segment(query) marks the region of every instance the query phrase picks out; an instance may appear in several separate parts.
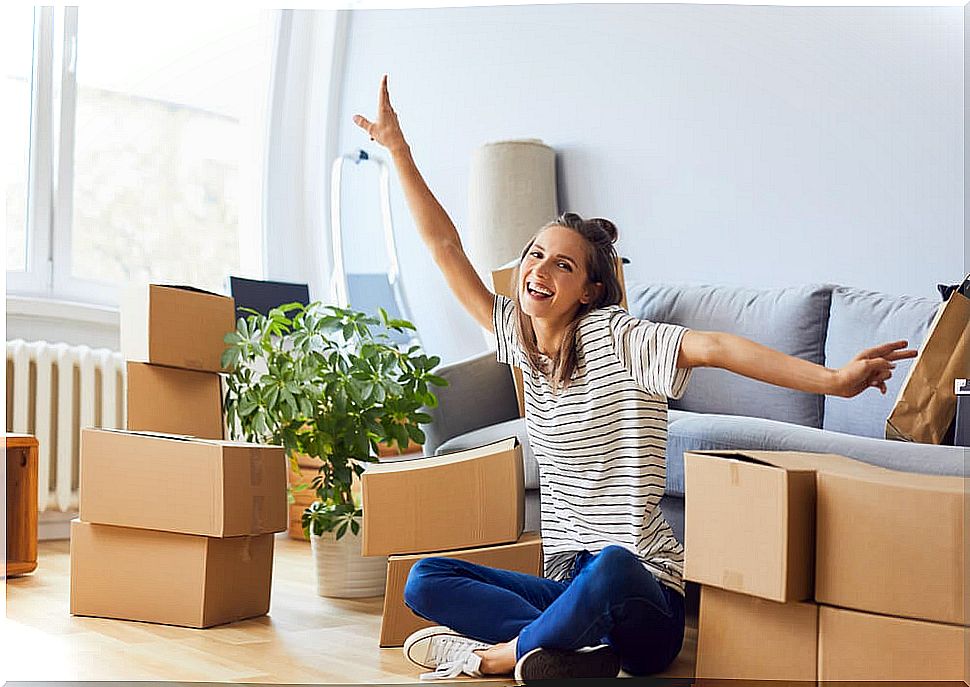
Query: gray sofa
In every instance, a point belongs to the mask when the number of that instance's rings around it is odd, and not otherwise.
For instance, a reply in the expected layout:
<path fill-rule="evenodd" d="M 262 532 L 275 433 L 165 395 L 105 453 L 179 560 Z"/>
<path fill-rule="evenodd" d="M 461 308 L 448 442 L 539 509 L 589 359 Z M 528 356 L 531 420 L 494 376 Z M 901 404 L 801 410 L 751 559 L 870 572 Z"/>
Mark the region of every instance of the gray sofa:
<path fill-rule="evenodd" d="M 820 396 L 767 385 L 717 369 L 696 368 L 683 399 L 670 401 L 666 485 L 662 509 L 676 536 L 683 543 L 684 451 L 710 449 L 792 450 L 840 454 L 872 464 L 903 471 L 949 475 L 968 475 L 967 448 L 907 443 L 883 439 L 885 422 L 912 361 L 899 361 L 885 395 L 873 388 L 852 399 Z M 639 318 L 680 324 L 694 329 L 730 332 L 828 367 L 840 367 L 864 348 L 904 338 L 915 349 L 921 345 L 940 303 L 933 299 L 889 295 L 840 286 L 821 284 L 776 289 L 631 283 L 627 285 L 629 312 Z M 440 405 L 428 411 L 434 420 L 426 429 L 425 454 L 452 452 L 516 434 L 522 444 L 526 479 L 526 530 L 539 530 L 538 467 L 529 446 L 524 420 L 519 418 L 510 369 L 491 352 L 439 368 L 436 373 L 450 381 L 450 386 L 436 389 Z"/>

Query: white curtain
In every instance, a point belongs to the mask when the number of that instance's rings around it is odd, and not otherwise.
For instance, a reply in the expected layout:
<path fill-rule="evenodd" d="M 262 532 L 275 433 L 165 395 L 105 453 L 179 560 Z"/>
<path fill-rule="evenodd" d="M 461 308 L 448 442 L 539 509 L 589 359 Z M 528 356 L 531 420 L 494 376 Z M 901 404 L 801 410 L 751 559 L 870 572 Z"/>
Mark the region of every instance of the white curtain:
<path fill-rule="evenodd" d="M 347 10 L 281 10 L 272 76 L 268 126 L 264 209 L 265 273 L 268 279 L 309 283 L 311 299 L 330 301 L 329 285 L 331 266 L 329 231 L 329 202 L 330 162 L 335 155 L 335 119 L 339 111 L 340 80 L 342 76 L 348 15 Z"/>

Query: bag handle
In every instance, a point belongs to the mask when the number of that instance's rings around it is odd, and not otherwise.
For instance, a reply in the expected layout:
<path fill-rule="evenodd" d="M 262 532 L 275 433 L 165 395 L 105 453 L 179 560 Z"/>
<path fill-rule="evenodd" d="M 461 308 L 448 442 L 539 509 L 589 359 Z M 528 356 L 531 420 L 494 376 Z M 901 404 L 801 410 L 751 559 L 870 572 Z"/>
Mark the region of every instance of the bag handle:
<path fill-rule="evenodd" d="M 938 284 L 938 289 L 944 302 L 948 301 L 953 295 L 958 293 L 970 299 L 970 273 L 968 273 L 962 282 L 956 286 L 952 285 Z"/>

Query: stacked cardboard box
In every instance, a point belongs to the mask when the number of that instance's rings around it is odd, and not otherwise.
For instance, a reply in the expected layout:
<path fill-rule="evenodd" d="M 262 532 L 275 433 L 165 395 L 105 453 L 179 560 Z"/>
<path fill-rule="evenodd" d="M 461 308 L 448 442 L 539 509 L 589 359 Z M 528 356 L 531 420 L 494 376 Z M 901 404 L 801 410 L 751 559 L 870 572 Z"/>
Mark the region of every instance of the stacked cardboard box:
<path fill-rule="evenodd" d="M 521 447 L 513 437 L 490 445 L 440 456 L 385 462 L 368 466 L 362 477 L 363 514 L 362 553 L 366 556 L 389 556 L 380 647 L 400 646 L 408 635 L 416 630 L 435 624 L 414 614 L 404 603 L 403 592 L 408 575 L 414 564 L 426 557 L 450 557 L 493 567 L 536 575 L 541 571 L 541 540 L 536 533 L 524 533 L 524 480 Z"/>
<path fill-rule="evenodd" d="M 187 287 L 152 285 L 130 287 L 125 291 L 121 311 L 121 348 L 127 362 L 127 429 L 172 433 L 214 439 L 225 438 L 222 402 L 221 356 L 225 348 L 223 337 L 235 329 L 235 306 L 232 298 Z"/>
<path fill-rule="evenodd" d="M 970 674 L 970 638 L 967 608 L 966 510 L 968 481 L 964 478 L 905 473 L 872 466 L 835 455 L 781 452 L 700 451 L 685 454 L 686 579 L 702 584 L 696 668 L 698 678 L 811 681 L 966 681 Z"/>
<path fill-rule="evenodd" d="M 286 529 L 286 462 L 282 448 L 224 441 L 219 370 L 224 335 L 233 328 L 233 299 L 185 288 L 154 285 L 128 294 L 122 309 L 122 348 L 128 360 L 128 430 L 83 429 L 81 438 L 79 519 L 71 524 L 71 613 L 203 628 L 268 612 L 273 558 L 273 533 Z"/>

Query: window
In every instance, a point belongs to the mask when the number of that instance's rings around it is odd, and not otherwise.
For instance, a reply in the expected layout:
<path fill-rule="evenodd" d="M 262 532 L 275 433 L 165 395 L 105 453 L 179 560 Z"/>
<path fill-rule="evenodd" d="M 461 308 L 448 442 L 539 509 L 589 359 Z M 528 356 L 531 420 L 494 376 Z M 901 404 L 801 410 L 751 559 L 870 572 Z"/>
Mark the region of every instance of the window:
<path fill-rule="evenodd" d="M 4 125 L 10 140 L 0 148 L 3 168 L 5 213 L 7 237 L 6 269 L 21 272 L 27 269 L 27 192 L 29 161 L 28 162 L 31 103 L 32 48 L 34 29 L 33 11 L 31 7 L 16 5 L 8 10 L 5 20 L 0 27 L 0 50 L 5 68 L 0 99 L 5 105 Z"/>
<path fill-rule="evenodd" d="M 35 10 L 32 74 L 11 68 L 3 98 L 30 112 L 31 127 L 7 127 L 14 149 L 5 165 L 11 170 L 30 155 L 30 168 L 7 184 L 8 291 L 105 304 L 117 304 L 119 287 L 129 280 L 168 281 L 221 291 L 229 273 L 262 277 L 261 189 L 275 12 L 256 10 L 133 4 Z M 32 53 L 22 42 L 3 45 L 24 63 Z M 50 173 L 42 172 L 49 156 Z"/>

